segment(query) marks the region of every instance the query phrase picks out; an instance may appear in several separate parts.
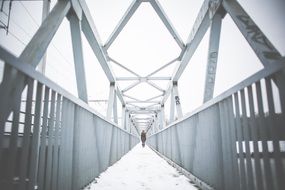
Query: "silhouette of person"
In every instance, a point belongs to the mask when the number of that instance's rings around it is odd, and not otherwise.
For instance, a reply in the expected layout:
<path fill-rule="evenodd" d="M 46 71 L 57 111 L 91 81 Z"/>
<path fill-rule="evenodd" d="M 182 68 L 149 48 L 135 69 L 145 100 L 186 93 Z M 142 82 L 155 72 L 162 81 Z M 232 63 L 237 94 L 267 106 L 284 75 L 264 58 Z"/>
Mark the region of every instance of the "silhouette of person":
<path fill-rule="evenodd" d="M 142 129 L 141 135 L 142 147 L 146 146 L 145 145 L 146 137 L 146 132 L 143 130 Z"/>

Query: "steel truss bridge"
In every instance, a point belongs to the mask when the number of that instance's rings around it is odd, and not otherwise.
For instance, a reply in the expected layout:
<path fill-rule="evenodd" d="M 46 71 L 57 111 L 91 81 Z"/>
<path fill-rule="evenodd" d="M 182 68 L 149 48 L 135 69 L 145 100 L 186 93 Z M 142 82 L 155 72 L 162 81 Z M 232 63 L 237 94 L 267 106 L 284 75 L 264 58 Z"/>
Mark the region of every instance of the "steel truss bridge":
<path fill-rule="evenodd" d="M 44 20 L 20 56 L 16 56 L 0 45 L 0 59 L 5 63 L 3 77 L 0 88 L 0 188 L 9 190 L 16 189 L 74 190 L 83 188 L 108 167 L 118 160 L 139 142 L 140 125 L 147 129 L 149 145 L 193 181 L 202 189 L 259 189 L 285 189 L 285 155 L 284 151 L 285 131 L 285 76 L 284 69 L 285 59 L 236 0 L 205 0 L 198 14 L 194 25 L 186 42 L 182 40 L 170 21 L 158 0 L 134 0 L 129 7 L 105 44 L 100 40 L 88 6 L 84 0 L 59 0 L 50 12 L 49 9 L 50 0 L 44 0 Z M 138 8 L 143 3 L 149 2 L 182 51 L 176 58 L 146 76 L 142 76 L 131 70 L 108 55 L 108 50 Z M 221 24 L 226 13 L 230 16 L 239 30 L 263 65 L 263 69 L 254 74 L 217 97 L 213 98 L 220 37 Z M 74 96 L 36 70 L 59 26 L 65 17 L 70 21 L 78 98 Z M 183 116 L 178 89 L 178 82 L 187 65 L 209 27 L 210 33 L 204 99 L 204 104 L 193 112 Z M 103 116 L 94 111 L 88 104 L 81 37 L 82 30 L 110 83 L 107 115 Z M 160 91 L 161 95 L 144 100 L 129 96 L 125 93 L 140 83 L 145 83 Z M 114 63 L 131 73 L 135 77 L 116 77 L 109 63 Z M 159 77 L 153 76 L 176 61 L 179 62 L 172 75 Z M 171 101 L 170 125 L 165 125 L 164 104 L 169 97 Z M 273 94 L 273 84 L 277 86 L 281 112 L 277 114 L 274 104 L 276 98 Z M 122 103 L 122 125 L 118 128 L 117 97 Z M 152 81 L 157 80 L 168 80 L 168 88 L 162 89 Z M 117 81 L 134 81 L 130 86 L 121 89 Z M 137 106 L 136 103 L 148 103 L 150 106 Z M 264 111 L 264 101 L 268 106 L 268 111 Z M 145 118 L 137 117 L 141 114 L 146 114 Z"/>

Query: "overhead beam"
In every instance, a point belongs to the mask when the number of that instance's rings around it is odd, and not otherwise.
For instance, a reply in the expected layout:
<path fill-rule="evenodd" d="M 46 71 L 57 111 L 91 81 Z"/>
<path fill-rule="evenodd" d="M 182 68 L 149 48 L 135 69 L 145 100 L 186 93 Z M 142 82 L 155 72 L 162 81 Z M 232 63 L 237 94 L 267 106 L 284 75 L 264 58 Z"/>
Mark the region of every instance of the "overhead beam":
<path fill-rule="evenodd" d="M 172 24 L 170 21 L 170 20 L 163 9 L 159 2 L 156 0 L 152 0 L 150 1 L 149 1 L 152 6 L 164 24 L 173 37 L 176 42 L 181 49 L 184 49 L 185 45 Z"/>
<path fill-rule="evenodd" d="M 138 80 L 142 81 L 153 80 L 171 80 L 171 77 L 116 77 L 116 80 L 119 81 L 127 81 Z"/>
<path fill-rule="evenodd" d="M 108 39 L 105 45 L 104 46 L 106 50 L 109 48 L 119 34 L 128 22 L 141 3 L 141 0 L 134 0 L 125 13 L 114 30 Z"/>
<path fill-rule="evenodd" d="M 159 101 L 127 101 L 126 104 L 133 103 L 154 103 L 158 104 L 161 102 Z"/>

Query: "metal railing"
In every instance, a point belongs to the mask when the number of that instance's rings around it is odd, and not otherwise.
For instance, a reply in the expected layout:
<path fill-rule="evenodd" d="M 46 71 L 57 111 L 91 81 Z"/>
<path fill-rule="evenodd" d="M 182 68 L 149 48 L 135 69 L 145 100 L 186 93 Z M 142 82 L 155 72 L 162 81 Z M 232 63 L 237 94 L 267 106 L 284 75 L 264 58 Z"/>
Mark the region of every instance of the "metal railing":
<path fill-rule="evenodd" d="M 219 96 L 206 103 L 199 108 L 182 119 L 172 124 L 163 130 L 151 136 L 147 141 L 151 147 L 190 173 L 194 176 L 207 184 L 212 188 L 217 189 L 235 190 L 254 189 L 274 189 L 278 190 L 285 189 L 284 179 L 285 175 L 285 93 L 284 66 L 284 61 L 274 64 L 270 69 L 262 70 Z M 202 184 L 201 189 L 207 189 Z"/>
<path fill-rule="evenodd" d="M 37 72 L 30 65 L 21 62 L 14 56 L 0 46 L 0 60 L 5 62 L 5 71 L 3 80 L 1 84 L 1 98 L 5 98 L 5 85 L 11 85 L 11 81 L 7 80 L 8 76 L 7 73 L 12 73 L 21 77 L 27 84 L 20 97 L 13 99 L 13 107 L 9 117 L 7 117 L 5 121 L 1 121 L 0 130 L 0 189 L 13 189 L 26 190 L 24 189 L 60 190 L 81 189 L 89 183 L 93 181 L 101 172 L 118 160 L 131 149 L 134 145 L 138 143 L 139 139 L 131 134 L 120 128 L 114 123 L 108 121 L 93 110 L 85 103 L 67 92 L 59 86 Z M 6 107 L 1 107 L 1 114 L 5 111 Z M 17 85 L 17 82 L 12 84 Z"/>

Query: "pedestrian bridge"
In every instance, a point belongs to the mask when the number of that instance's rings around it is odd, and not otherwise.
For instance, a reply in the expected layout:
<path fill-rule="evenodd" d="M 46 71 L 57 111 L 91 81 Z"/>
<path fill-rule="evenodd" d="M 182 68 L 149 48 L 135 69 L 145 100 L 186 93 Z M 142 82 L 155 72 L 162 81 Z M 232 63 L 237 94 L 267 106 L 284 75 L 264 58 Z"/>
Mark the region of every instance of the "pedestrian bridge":
<path fill-rule="evenodd" d="M 285 87 L 284 58 L 237 0 L 204 0 L 186 43 L 181 39 L 158 0 L 134 0 L 129 7 L 105 44 L 101 42 L 88 6 L 84 0 L 59 0 L 49 12 L 49 0 L 43 0 L 43 21 L 21 54 L 17 56 L 0 42 L 0 59 L 4 66 L 0 89 L 0 189 L 7 190 L 50 190 L 78 190 L 87 187 L 103 172 L 119 160 L 140 142 L 140 133 L 142 129 L 147 131 L 147 150 L 154 151 L 201 189 L 252 190 L 280 190 L 285 189 Z M 137 9 L 141 4 L 149 4 L 155 11 L 181 50 L 178 57 L 146 76 L 140 75 L 108 56 L 108 50 Z M 263 68 L 218 96 L 213 98 L 220 37 L 221 24 L 225 15 L 229 15 L 261 63 Z M 46 77 L 42 71 L 38 69 L 39 64 L 43 67 L 47 49 L 65 16 L 69 20 L 72 39 L 74 62 L 78 96 L 74 96 L 59 84 Z M 183 115 L 178 90 L 178 82 L 194 53 L 209 28 L 210 33 L 203 105 L 191 112 Z M 88 98 L 84 66 L 81 33 L 83 33 L 110 83 L 107 115 L 102 115 L 92 109 Z M 141 83 L 146 83 L 162 93 L 145 100 L 130 96 L 125 93 Z M 112 62 L 131 73 L 135 77 L 116 77 L 109 62 Z M 158 77 L 153 75 L 174 63 L 178 62 L 171 76 Z M 118 126 L 117 97 L 122 105 L 122 123 Z M 1 1 L 1 9 L 14 10 L 10 7 L 14 1 Z M 165 109 L 167 99 L 170 99 L 170 114 L 166 124 Z M 158 80 L 168 81 L 167 89 L 162 89 L 154 83 Z M 122 80 L 135 82 L 123 89 L 117 84 Z M 9 23 L 3 23 L 3 28 L 9 33 Z M 141 106 L 146 102 L 150 106 Z M 265 16 L 271 12 L 263 12 Z M 139 115 L 146 115 L 142 119 Z"/>

